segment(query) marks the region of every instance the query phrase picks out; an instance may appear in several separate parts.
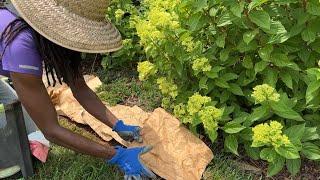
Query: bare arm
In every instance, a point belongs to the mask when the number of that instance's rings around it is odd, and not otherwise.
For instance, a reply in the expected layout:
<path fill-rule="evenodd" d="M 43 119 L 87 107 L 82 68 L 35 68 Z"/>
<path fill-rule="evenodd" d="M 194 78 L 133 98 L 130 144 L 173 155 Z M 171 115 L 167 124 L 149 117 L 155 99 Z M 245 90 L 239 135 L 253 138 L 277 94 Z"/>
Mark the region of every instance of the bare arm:
<path fill-rule="evenodd" d="M 16 90 L 20 100 L 34 121 L 44 134 L 47 139 L 52 142 L 57 144 L 82 153 L 106 159 L 109 159 L 114 156 L 115 152 L 114 147 L 107 145 L 102 145 L 72 132 L 62 127 L 58 123 L 57 118 L 57 114 L 53 105 L 42 82 L 41 78 L 30 75 L 23 74 L 19 73 L 11 73 L 11 77 L 13 81 L 14 86 Z"/>
<path fill-rule="evenodd" d="M 110 110 L 109 111 L 93 91 L 88 87 L 83 78 L 79 78 L 73 85 L 71 84 L 70 86 L 74 96 L 77 100 L 83 107 L 84 109 L 96 118 L 100 120 L 102 122 L 110 127 L 114 126 L 118 119 L 112 114 Z"/>

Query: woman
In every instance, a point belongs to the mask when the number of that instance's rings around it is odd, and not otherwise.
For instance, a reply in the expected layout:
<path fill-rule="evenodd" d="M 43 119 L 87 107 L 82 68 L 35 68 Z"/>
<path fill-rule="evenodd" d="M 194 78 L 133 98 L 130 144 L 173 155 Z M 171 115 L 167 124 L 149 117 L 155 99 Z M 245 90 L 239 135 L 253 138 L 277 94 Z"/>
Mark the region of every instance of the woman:
<path fill-rule="evenodd" d="M 140 179 L 145 176 L 152 178 L 156 176 L 140 162 L 139 157 L 142 153 L 149 151 L 150 147 L 126 148 L 101 145 L 59 126 L 55 109 L 51 102 L 41 78 L 43 66 L 47 77 L 51 76 L 53 87 L 58 82 L 66 82 L 70 87 L 74 96 L 89 113 L 110 127 L 121 136 L 132 140 L 141 141 L 139 127 L 127 125 L 113 115 L 103 104 L 96 95 L 86 84 L 79 70 L 80 58 L 80 52 L 95 53 L 103 53 L 115 51 L 121 48 L 121 38 L 117 29 L 105 20 L 104 14 L 108 4 L 107 0 L 17 0 L 13 0 L 0 8 L 0 56 L 0 74 L 11 78 L 19 99 L 30 116 L 49 141 L 67 148 L 86 154 L 105 159 L 108 163 L 118 165 L 125 174 L 126 179 Z M 0 92 L 12 93 L 2 85 Z M 0 96 L 0 101 L 4 99 L 3 93 Z"/>

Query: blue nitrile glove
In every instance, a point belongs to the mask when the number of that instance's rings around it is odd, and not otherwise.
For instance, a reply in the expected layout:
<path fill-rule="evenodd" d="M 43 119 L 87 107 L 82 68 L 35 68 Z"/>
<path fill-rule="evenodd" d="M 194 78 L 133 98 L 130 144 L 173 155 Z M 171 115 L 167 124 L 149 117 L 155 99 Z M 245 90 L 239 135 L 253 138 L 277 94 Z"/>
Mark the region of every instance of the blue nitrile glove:
<path fill-rule="evenodd" d="M 156 176 L 153 172 L 143 165 L 143 164 L 140 160 L 140 155 L 141 155 L 148 152 L 153 148 L 150 146 L 143 147 L 129 148 L 123 148 L 119 146 L 115 146 L 116 152 L 116 154 L 112 159 L 107 162 L 114 165 L 117 165 L 125 174 L 124 180 L 142 180 L 142 178 L 149 178 L 154 179 L 157 177 Z"/>
<path fill-rule="evenodd" d="M 140 143 L 143 141 L 141 136 L 140 134 L 141 128 L 138 126 L 134 126 L 123 124 L 125 123 L 121 120 L 118 120 L 116 124 L 114 125 L 113 130 L 114 131 L 118 133 L 124 140 L 131 141 L 135 140 L 136 141 Z"/>

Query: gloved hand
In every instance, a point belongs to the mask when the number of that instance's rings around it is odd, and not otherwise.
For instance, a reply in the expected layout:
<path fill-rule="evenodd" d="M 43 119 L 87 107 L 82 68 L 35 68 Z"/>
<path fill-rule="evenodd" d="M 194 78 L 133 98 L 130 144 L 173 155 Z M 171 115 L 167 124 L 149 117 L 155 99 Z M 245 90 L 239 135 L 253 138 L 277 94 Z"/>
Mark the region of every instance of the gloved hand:
<path fill-rule="evenodd" d="M 117 165 L 125 174 L 124 180 L 142 180 L 142 178 L 148 178 L 155 179 L 156 175 L 150 170 L 141 163 L 140 159 L 140 155 L 141 155 L 148 152 L 153 148 L 151 146 L 147 147 L 128 148 L 126 149 L 119 146 L 116 146 L 116 154 L 112 159 L 108 161 L 111 164 Z"/>
<path fill-rule="evenodd" d="M 138 126 L 132 126 L 124 124 L 125 123 L 121 120 L 118 120 L 116 124 L 114 126 L 112 130 L 118 133 L 120 137 L 127 141 L 132 141 L 134 140 L 140 143 L 143 141 L 141 136 L 140 134 L 141 128 Z"/>

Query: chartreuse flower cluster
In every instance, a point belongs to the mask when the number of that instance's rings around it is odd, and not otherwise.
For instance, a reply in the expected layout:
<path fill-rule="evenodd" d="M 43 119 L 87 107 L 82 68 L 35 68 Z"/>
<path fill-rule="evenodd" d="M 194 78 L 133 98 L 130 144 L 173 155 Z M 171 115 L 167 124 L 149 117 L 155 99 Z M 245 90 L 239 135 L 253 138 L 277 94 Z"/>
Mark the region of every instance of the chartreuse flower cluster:
<path fill-rule="evenodd" d="M 173 11 L 176 6 L 180 3 L 181 3 L 181 0 L 146 0 L 143 2 L 146 2 L 149 6 L 149 7 L 162 9 L 163 10 Z"/>
<path fill-rule="evenodd" d="M 282 133 L 283 126 L 279 122 L 275 121 L 271 121 L 268 125 L 267 123 L 260 124 L 256 126 L 252 129 L 253 133 L 253 140 L 252 147 L 272 146 L 276 148 L 283 146 L 286 146 L 291 144 L 291 143 L 287 136 Z"/>
<path fill-rule="evenodd" d="M 211 130 L 216 130 L 218 126 L 218 122 L 221 118 L 223 114 L 223 111 L 213 106 L 208 106 L 199 111 L 198 115 L 203 124 L 205 129 L 210 131 Z"/>
<path fill-rule="evenodd" d="M 194 70 L 197 75 L 200 72 L 207 72 L 211 70 L 212 68 L 212 66 L 210 64 L 208 59 L 204 57 L 202 58 L 198 58 L 193 61 L 192 69 Z"/>
<path fill-rule="evenodd" d="M 178 94 L 178 88 L 176 84 L 171 80 L 170 80 L 165 77 L 162 77 L 157 79 L 157 83 L 159 86 L 159 88 L 161 92 L 163 95 L 167 95 L 173 98 L 174 100 Z"/>
<path fill-rule="evenodd" d="M 185 104 L 181 103 L 175 106 L 174 107 L 174 115 L 180 119 L 183 123 L 192 123 L 192 118 L 188 113 L 187 106 Z"/>
<path fill-rule="evenodd" d="M 195 49 L 196 45 L 193 38 L 190 34 L 191 33 L 186 33 L 180 37 L 179 40 L 182 46 L 185 47 L 185 48 L 187 52 L 191 52 Z"/>
<path fill-rule="evenodd" d="M 192 115 L 193 115 L 199 112 L 205 105 L 211 101 L 211 98 L 206 96 L 202 96 L 198 93 L 195 93 L 194 95 L 189 98 L 187 107 L 188 109 L 189 114 Z"/>
<path fill-rule="evenodd" d="M 151 76 L 156 74 L 157 73 L 157 69 L 155 65 L 148 61 L 146 61 L 138 63 L 137 70 L 139 73 L 139 80 L 143 81 L 147 79 Z"/>
<path fill-rule="evenodd" d="M 180 118 L 183 123 L 192 123 L 194 119 L 197 115 L 199 119 L 200 119 L 204 126 L 206 130 L 210 131 L 212 130 L 216 130 L 218 126 L 218 120 L 220 120 L 222 116 L 223 112 L 223 111 L 213 106 L 208 105 L 208 103 L 212 101 L 210 97 L 202 96 L 198 93 L 195 93 L 194 95 L 189 98 L 187 105 L 182 104 L 182 103 L 175 106 L 174 109 L 174 113 L 176 117 Z"/>
<path fill-rule="evenodd" d="M 255 99 L 256 103 L 262 103 L 266 101 L 273 101 L 278 102 L 280 99 L 280 95 L 274 88 L 267 84 L 262 84 L 264 85 L 260 85 L 256 86 L 253 90 L 255 91 L 252 93 L 252 97 Z"/>
<path fill-rule="evenodd" d="M 173 8 L 181 1 L 173 0 L 158 0 L 150 1 L 152 0 L 148 0 L 144 1 L 149 8 L 146 19 L 142 19 L 140 18 L 136 19 L 137 23 L 135 23 L 136 29 L 139 36 L 142 44 L 147 45 L 156 41 L 163 39 L 165 35 L 162 30 L 165 29 L 170 29 L 174 30 L 180 27 L 179 20 L 178 22 L 179 17 L 178 16 L 173 10 Z"/>
<path fill-rule="evenodd" d="M 115 17 L 117 21 L 119 21 L 124 17 L 122 16 L 126 13 L 121 9 L 117 9 L 115 12 Z"/>

